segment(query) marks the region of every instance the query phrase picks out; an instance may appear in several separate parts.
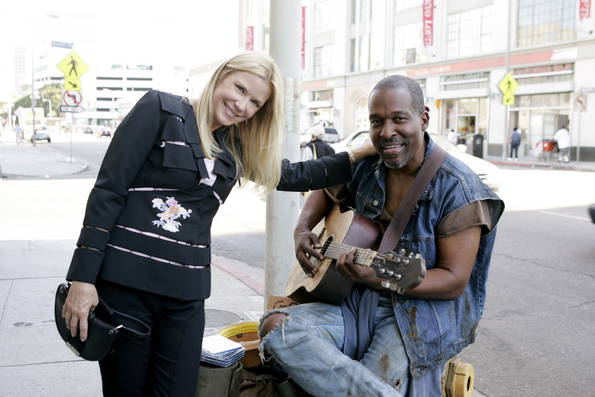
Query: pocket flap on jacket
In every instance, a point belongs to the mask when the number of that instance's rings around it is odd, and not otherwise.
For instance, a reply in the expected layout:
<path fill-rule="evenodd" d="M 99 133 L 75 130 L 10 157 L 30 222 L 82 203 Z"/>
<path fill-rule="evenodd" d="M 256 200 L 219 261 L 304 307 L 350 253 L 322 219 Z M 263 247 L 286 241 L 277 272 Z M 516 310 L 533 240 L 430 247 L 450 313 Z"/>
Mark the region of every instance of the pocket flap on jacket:
<path fill-rule="evenodd" d="M 165 141 L 175 141 L 184 142 L 186 141 L 184 131 L 183 132 L 184 125 L 182 120 L 179 116 L 173 115 L 168 115 L 164 123 L 161 135 L 161 139 Z"/>
<path fill-rule="evenodd" d="M 165 143 L 163 159 L 163 166 L 165 167 L 187 169 L 185 170 L 197 171 L 197 166 L 196 161 L 192 153 L 191 149 L 186 146 L 168 143 Z"/>

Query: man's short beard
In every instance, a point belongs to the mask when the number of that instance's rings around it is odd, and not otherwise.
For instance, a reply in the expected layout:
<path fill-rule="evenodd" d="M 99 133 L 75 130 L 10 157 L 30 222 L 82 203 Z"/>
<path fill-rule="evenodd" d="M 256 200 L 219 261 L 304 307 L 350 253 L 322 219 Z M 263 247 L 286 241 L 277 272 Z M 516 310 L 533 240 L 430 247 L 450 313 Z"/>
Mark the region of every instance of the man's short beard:
<path fill-rule="evenodd" d="M 387 168 L 392 169 L 400 169 L 406 166 L 407 162 L 407 160 L 401 161 L 396 164 L 394 164 L 394 161 L 392 164 L 388 164 L 383 158 L 383 163 Z"/>

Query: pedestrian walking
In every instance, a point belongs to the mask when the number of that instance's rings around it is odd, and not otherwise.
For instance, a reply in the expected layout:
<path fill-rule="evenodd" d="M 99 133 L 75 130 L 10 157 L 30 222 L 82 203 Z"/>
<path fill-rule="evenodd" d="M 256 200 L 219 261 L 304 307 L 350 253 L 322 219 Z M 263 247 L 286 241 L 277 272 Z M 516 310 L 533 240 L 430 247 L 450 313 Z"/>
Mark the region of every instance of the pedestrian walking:
<path fill-rule="evenodd" d="M 317 124 L 309 129 L 311 136 L 311 140 L 305 146 L 302 153 L 302 160 L 317 159 L 335 153 L 335 150 L 324 140 L 325 136 L 325 128 L 322 124 Z"/>
<path fill-rule="evenodd" d="M 562 124 L 555 134 L 553 138 L 556 142 L 559 150 L 558 161 L 559 162 L 569 163 L 570 139 L 569 129 L 568 131 L 566 124 Z"/>
<path fill-rule="evenodd" d="M 120 124 L 108 148 L 95 184 L 89 196 L 82 228 L 67 276 L 72 283 L 62 313 L 72 335 L 87 339 L 89 313 L 98 303 L 98 295 L 112 308 L 137 318 L 151 327 L 151 338 L 143 343 L 121 339 L 114 352 L 99 362 L 104 396 L 164 396 L 195 397 L 205 319 L 204 301 L 210 294 L 210 227 L 217 210 L 240 179 L 254 181 L 265 193 L 275 189 L 301 191 L 333 185 L 351 179 L 351 163 L 373 151 L 372 146 L 292 165 L 286 160 L 281 161 L 281 147 L 283 139 L 282 80 L 276 64 L 270 57 L 252 52 L 232 57 L 217 68 L 197 101 L 191 102 L 181 97 L 153 90 L 144 95 Z"/>
<path fill-rule="evenodd" d="M 20 125 L 18 124 L 16 124 L 14 128 L 16 141 L 16 144 L 19 145 L 24 142 L 24 131 Z"/>
<path fill-rule="evenodd" d="M 449 140 L 452 144 L 456 145 L 458 141 L 458 134 L 454 129 L 450 129 L 447 136 L 448 142 Z"/>
<path fill-rule="evenodd" d="M 510 139 L 510 155 L 509 159 L 511 160 L 518 161 L 518 150 L 521 143 L 522 136 L 519 128 L 515 126 L 512 132 Z"/>

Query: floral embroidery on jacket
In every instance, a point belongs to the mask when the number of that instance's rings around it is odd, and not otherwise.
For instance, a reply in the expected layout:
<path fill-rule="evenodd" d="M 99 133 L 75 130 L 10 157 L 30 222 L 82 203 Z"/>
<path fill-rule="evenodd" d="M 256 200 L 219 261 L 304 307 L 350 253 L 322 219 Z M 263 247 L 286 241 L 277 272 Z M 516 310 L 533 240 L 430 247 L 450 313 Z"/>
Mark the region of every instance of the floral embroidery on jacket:
<path fill-rule="evenodd" d="M 152 200 L 153 208 L 157 208 L 163 212 L 156 214 L 160 219 L 152 221 L 153 225 L 163 228 L 165 230 L 172 232 L 178 232 L 181 225 L 181 223 L 175 220 L 179 218 L 185 219 L 189 217 L 193 210 L 187 210 L 180 205 L 174 197 L 168 197 L 165 202 L 160 198 L 156 198 Z"/>

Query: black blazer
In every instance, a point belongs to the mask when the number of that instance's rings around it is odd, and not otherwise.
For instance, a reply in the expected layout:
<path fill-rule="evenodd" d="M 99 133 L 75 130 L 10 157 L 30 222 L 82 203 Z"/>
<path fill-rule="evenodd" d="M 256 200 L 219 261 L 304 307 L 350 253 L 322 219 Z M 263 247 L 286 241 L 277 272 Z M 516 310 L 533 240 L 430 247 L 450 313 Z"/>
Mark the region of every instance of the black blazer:
<path fill-rule="evenodd" d="M 157 91 L 150 91 L 142 97 L 118 127 L 104 158 L 94 187 L 89 196 L 82 228 L 66 279 L 94 283 L 100 278 L 145 291 L 181 299 L 204 299 L 210 295 L 210 231 L 212 220 L 222 202 L 226 199 L 237 180 L 237 169 L 226 143 L 227 129 L 221 128 L 215 132 L 216 139 L 223 150 L 215 160 L 213 171 L 217 178 L 213 186 L 198 182 L 208 176 L 200 141 L 194 110 L 185 98 Z M 348 181 L 351 177 L 351 166 L 346 152 L 321 159 L 296 163 L 283 162 L 282 179 L 277 189 L 301 191 L 320 188 Z"/>

